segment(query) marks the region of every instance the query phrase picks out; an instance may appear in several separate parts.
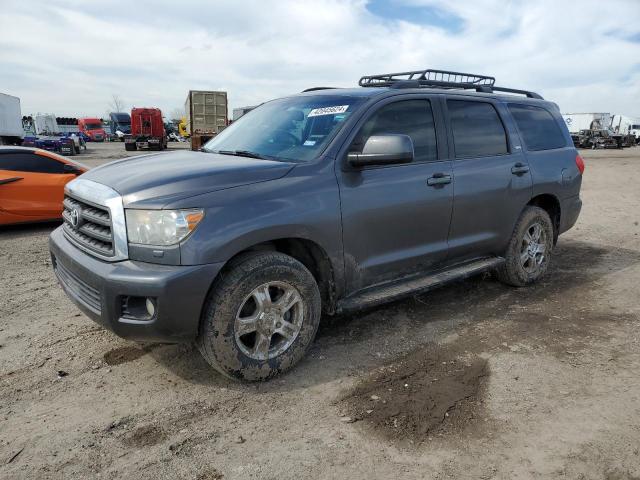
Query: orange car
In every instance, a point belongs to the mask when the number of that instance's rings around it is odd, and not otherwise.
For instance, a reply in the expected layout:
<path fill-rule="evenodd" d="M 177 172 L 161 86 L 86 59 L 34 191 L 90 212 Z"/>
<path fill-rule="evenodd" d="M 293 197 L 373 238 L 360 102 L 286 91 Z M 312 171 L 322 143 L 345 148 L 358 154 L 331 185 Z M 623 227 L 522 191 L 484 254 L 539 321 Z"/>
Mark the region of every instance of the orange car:
<path fill-rule="evenodd" d="M 54 153 L 36 148 L 16 147 L 0 147 L 0 225 L 37 221 L 61 219 L 64 190 L 66 183 L 87 171 L 87 167 Z"/>

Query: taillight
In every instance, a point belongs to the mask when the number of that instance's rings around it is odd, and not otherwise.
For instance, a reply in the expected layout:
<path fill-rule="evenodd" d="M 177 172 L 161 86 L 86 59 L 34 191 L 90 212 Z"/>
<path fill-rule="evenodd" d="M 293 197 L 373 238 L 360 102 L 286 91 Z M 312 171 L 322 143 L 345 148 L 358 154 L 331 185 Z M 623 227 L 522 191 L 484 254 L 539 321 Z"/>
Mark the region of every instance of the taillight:
<path fill-rule="evenodd" d="M 585 167 L 584 161 L 580 155 L 578 154 L 575 159 L 576 165 L 581 175 L 582 174 L 584 173 Z"/>

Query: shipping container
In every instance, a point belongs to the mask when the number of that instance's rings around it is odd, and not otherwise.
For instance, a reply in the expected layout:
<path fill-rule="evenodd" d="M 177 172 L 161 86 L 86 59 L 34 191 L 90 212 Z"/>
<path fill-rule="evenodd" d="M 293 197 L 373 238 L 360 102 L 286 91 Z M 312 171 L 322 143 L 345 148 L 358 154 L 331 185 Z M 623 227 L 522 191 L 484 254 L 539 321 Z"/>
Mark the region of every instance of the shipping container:
<path fill-rule="evenodd" d="M 0 93 L 0 144 L 20 144 L 24 135 L 23 130 L 21 109 L 20 104 L 20 99 L 17 97 Z"/>
<path fill-rule="evenodd" d="M 198 135 L 214 136 L 221 131 L 227 126 L 228 112 L 227 97 L 227 93 L 222 91 L 198 91 L 190 90 L 185 103 L 185 110 L 187 118 L 187 131 L 191 136 Z"/>

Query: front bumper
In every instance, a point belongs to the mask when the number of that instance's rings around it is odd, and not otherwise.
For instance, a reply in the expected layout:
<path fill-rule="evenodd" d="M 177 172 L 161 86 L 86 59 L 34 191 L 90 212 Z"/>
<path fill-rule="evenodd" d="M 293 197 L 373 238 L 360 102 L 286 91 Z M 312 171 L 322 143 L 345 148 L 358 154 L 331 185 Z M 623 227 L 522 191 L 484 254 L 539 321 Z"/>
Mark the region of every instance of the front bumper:
<path fill-rule="evenodd" d="M 59 282 L 70 299 L 91 319 L 122 337 L 144 341 L 179 342 L 192 340 L 196 338 L 203 305 L 212 282 L 222 267 L 223 263 L 188 266 L 177 266 L 159 265 L 135 261 L 103 262 L 81 251 L 68 241 L 59 226 L 50 236 L 49 243 L 53 267 Z M 156 313 L 151 320 L 134 320 L 123 317 L 123 298 L 128 296 L 149 297 L 156 301 Z"/>

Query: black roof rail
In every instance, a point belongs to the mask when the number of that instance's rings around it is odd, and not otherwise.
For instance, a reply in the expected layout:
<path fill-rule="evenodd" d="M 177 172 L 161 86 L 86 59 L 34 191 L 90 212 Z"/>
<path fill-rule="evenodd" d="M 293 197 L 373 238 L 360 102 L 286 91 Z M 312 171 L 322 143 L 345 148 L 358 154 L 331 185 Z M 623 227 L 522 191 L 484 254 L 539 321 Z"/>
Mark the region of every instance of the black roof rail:
<path fill-rule="evenodd" d="M 306 89 L 301 92 L 302 93 L 314 91 L 330 89 L 334 89 L 338 87 L 312 87 Z"/>
<path fill-rule="evenodd" d="M 425 87 L 449 89 L 469 89 L 484 93 L 502 92 L 525 95 L 530 98 L 543 99 L 540 95 L 534 92 L 500 87 L 495 87 L 495 78 L 490 76 L 441 70 L 428 69 L 422 70 L 364 76 L 360 78 L 359 85 L 363 87 L 387 87 L 396 89 Z"/>

